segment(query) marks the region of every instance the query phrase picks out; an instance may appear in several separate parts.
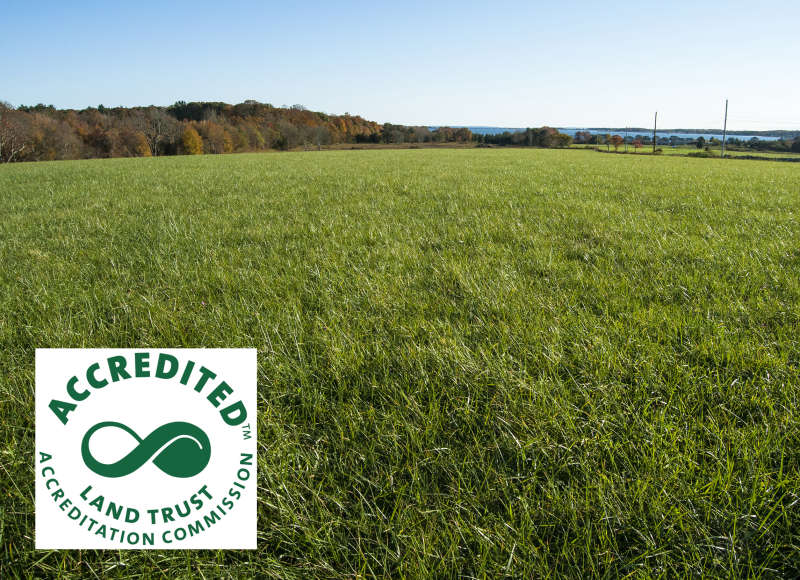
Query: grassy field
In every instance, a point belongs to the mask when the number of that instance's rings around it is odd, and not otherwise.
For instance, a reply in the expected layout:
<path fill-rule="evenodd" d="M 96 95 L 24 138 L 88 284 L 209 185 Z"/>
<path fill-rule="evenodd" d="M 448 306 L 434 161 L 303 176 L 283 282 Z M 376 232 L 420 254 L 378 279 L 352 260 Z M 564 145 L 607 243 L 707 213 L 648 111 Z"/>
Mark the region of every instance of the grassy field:
<path fill-rule="evenodd" d="M 726 148 L 726 157 L 754 157 L 770 159 L 795 159 L 800 161 L 800 154 L 790 151 L 786 152 L 768 151 L 763 151 L 747 149 L 734 149 Z M 693 145 L 681 145 L 674 147 L 667 145 L 658 145 L 661 150 L 661 155 L 687 156 L 691 153 L 697 153 L 703 150 Z M 614 151 L 613 146 L 601 145 L 573 144 L 569 148 L 580 149 L 598 149 L 603 152 Z M 633 146 L 628 144 L 627 154 L 652 154 L 652 144 L 648 145 L 643 145 L 637 152 Z M 710 152 L 713 157 L 721 157 L 721 148 L 715 145 Z M 624 153 L 626 148 L 622 144 L 617 152 Z"/>
<path fill-rule="evenodd" d="M 600 154 L 589 151 L 471 149 L 325 152 L 55 162 L 0 167 L 0 576 L 149 576 L 400 577 L 798 576 L 800 560 L 800 164 Z M 259 550 L 250 552 L 34 552 L 33 547 L 34 351 L 35 347 L 257 347 L 259 352 Z"/>

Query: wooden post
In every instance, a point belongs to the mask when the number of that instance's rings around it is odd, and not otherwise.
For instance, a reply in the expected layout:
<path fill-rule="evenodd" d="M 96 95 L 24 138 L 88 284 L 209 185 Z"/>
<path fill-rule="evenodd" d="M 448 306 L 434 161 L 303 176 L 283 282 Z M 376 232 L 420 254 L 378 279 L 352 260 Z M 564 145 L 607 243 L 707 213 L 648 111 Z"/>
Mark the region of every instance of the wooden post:
<path fill-rule="evenodd" d="M 721 153 L 721 157 L 724 158 L 725 156 L 725 149 L 726 135 L 727 125 L 728 103 L 728 99 L 726 99 L 725 106 L 724 126 L 723 131 L 723 135 Z"/>
<path fill-rule="evenodd" d="M 654 123 L 653 138 L 653 154 L 655 154 L 656 150 L 656 141 L 657 121 L 657 110 L 655 113 Z"/>

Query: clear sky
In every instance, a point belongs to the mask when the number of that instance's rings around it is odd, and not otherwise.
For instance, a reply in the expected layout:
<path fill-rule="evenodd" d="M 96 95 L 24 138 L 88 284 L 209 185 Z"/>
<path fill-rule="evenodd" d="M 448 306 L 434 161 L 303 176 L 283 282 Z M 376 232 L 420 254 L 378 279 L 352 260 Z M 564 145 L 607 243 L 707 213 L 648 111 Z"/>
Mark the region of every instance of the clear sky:
<path fill-rule="evenodd" d="M 721 127 L 725 97 L 730 99 L 729 129 L 800 128 L 800 0 L 522 1 L 315 1 L 296 2 L 220 1 L 67 2 L 0 0 L 0 98 L 14 105 L 44 103 L 59 107 L 167 105 L 177 100 L 239 101 L 253 99 L 278 105 L 302 104 L 315 111 L 359 114 L 371 120 L 406 124 L 519 126 L 650 126 L 654 109 L 659 111 L 660 127 Z"/>

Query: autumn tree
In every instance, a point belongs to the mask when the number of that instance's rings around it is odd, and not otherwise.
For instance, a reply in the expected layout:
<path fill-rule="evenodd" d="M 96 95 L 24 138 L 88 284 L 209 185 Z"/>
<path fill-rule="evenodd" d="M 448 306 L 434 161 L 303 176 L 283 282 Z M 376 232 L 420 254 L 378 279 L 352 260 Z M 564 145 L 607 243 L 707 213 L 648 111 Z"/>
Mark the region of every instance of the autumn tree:
<path fill-rule="evenodd" d="M 150 157 L 152 154 L 148 140 L 143 132 L 127 128 L 125 128 L 119 132 L 119 139 L 123 154 L 119 156 L 132 157 Z"/>
<path fill-rule="evenodd" d="M 313 136 L 312 136 L 314 145 L 319 149 L 324 145 L 329 145 L 331 142 L 331 137 L 330 130 L 325 127 L 316 127 L 313 132 Z"/>
<path fill-rule="evenodd" d="M 432 139 L 432 134 L 429 128 L 424 126 L 413 127 L 412 134 L 412 141 L 419 143 L 430 142 Z"/>
<path fill-rule="evenodd" d="M 433 141 L 442 143 L 455 141 L 455 129 L 448 127 L 437 127 L 433 132 Z"/>
<path fill-rule="evenodd" d="M 281 121 L 277 126 L 278 137 L 274 141 L 276 148 L 284 150 L 287 150 L 295 147 L 302 143 L 302 137 L 297 127 L 293 124 L 287 121 Z"/>
<path fill-rule="evenodd" d="M 147 141 L 148 147 L 152 154 L 156 156 L 163 153 L 164 148 L 170 140 L 173 140 L 178 133 L 179 127 L 178 121 L 161 108 L 152 106 L 138 112 L 134 119 L 134 126 L 143 134 Z"/>
<path fill-rule="evenodd" d="M 60 121 L 54 129 L 54 133 L 53 137 L 58 151 L 58 159 L 77 159 L 81 158 L 84 150 L 84 145 L 79 135 L 71 124 L 65 121 Z"/>
<path fill-rule="evenodd" d="M 231 136 L 233 144 L 233 151 L 245 151 L 250 148 L 248 136 L 246 131 L 240 126 L 233 128 Z"/>
<path fill-rule="evenodd" d="M 72 159 L 77 158 L 81 150 L 80 142 L 69 125 L 58 119 L 53 118 L 45 114 L 36 113 L 30 118 L 28 147 L 20 160 L 41 160 Z"/>
<path fill-rule="evenodd" d="M 197 129 L 203 140 L 203 149 L 205 153 L 214 154 L 228 153 L 233 151 L 233 141 L 230 135 L 222 125 L 212 120 L 208 120 L 197 124 Z M 211 115 L 215 115 L 212 110 Z"/>
<path fill-rule="evenodd" d="M 561 148 L 566 148 L 570 146 L 573 141 L 572 136 L 563 133 L 559 133 L 553 137 L 553 142 L 554 146 Z"/>
<path fill-rule="evenodd" d="M 463 127 L 456 130 L 454 135 L 455 141 L 463 143 L 470 142 L 472 139 L 472 133 L 470 129 Z"/>
<path fill-rule="evenodd" d="M 114 130 L 106 129 L 102 124 L 96 124 L 89 129 L 86 141 L 91 150 L 91 157 L 104 158 L 113 157 L 115 148 L 116 135 Z"/>
<path fill-rule="evenodd" d="M 25 126 L 24 119 L 6 103 L 0 101 L 0 162 L 4 162 L 8 163 L 16 160 L 25 150 L 28 146 L 28 137 Z"/>
<path fill-rule="evenodd" d="M 611 136 L 610 141 L 611 143 L 614 147 L 615 151 L 618 151 L 619 147 L 623 144 L 624 140 L 620 135 L 616 135 Z"/>
<path fill-rule="evenodd" d="M 263 134 L 256 125 L 254 122 L 247 122 L 242 127 L 246 134 L 249 148 L 252 150 L 259 150 L 264 149 L 267 145 Z"/>
<path fill-rule="evenodd" d="M 203 140 L 199 134 L 191 125 L 187 125 L 183 132 L 181 140 L 184 153 L 190 155 L 197 155 L 203 153 Z"/>

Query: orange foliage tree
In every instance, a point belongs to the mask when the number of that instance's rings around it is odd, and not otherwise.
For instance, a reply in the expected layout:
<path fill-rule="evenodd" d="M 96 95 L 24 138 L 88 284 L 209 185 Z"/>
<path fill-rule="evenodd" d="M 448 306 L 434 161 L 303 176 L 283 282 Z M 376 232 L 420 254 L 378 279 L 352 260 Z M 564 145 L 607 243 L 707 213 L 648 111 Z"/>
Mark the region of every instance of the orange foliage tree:
<path fill-rule="evenodd" d="M 203 141 L 198 132 L 191 126 L 187 126 L 184 130 L 182 136 L 183 153 L 191 155 L 203 154 Z"/>

